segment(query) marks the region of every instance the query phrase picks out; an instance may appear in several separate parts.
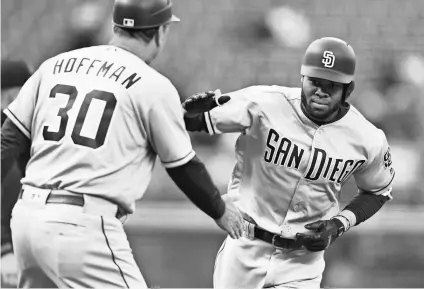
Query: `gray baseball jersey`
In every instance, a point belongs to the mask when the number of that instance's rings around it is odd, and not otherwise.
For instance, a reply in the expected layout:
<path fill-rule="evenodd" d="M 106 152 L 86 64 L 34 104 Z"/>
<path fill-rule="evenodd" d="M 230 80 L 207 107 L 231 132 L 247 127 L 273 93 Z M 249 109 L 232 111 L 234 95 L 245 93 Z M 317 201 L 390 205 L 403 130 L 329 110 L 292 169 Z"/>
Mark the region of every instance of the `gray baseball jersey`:
<path fill-rule="evenodd" d="M 319 126 L 306 117 L 301 109 L 301 89 L 276 86 L 254 86 L 229 93 L 231 101 L 204 114 L 210 134 L 231 133 L 241 133 L 236 143 L 236 164 L 228 188 L 229 193 L 240 194 L 239 206 L 241 210 L 250 215 L 261 228 L 293 239 L 296 233 L 307 231 L 303 225 L 321 219 L 327 219 L 339 213 L 339 202 L 343 184 L 353 175 L 359 189 L 376 194 L 390 194 L 395 173 L 391 165 L 390 150 L 384 132 L 370 123 L 352 106 L 344 117 L 332 123 Z"/>
<path fill-rule="evenodd" d="M 104 45 L 77 50 L 62 54 L 48 60 L 39 68 L 24 86 L 16 99 L 4 112 L 31 141 L 31 158 L 26 169 L 26 175 L 22 183 L 36 187 L 63 189 L 77 193 L 94 195 L 104 197 L 114 201 L 131 213 L 135 207 L 135 201 L 142 197 L 150 181 L 157 154 L 163 165 L 168 168 L 183 165 L 195 155 L 184 124 L 180 101 L 177 91 L 171 82 L 133 54 L 114 46 Z"/>

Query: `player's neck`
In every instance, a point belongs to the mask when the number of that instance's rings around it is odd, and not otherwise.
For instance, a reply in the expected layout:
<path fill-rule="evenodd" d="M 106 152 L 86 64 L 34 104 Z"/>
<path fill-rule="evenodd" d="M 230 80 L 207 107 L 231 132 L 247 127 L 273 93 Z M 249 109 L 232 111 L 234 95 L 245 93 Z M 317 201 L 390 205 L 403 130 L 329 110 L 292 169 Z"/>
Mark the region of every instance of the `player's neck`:
<path fill-rule="evenodd" d="M 122 37 L 120 37 L 114 36 L 109 43 L 109 45 L 112 45 L 120 48 L 129 52 L 133 54 L 147 63 L 150 63 L 152 60 L 152 56 L 153 54 L 148 47 L 135 40 L 126 39 Z"/>
<path fill-rule="evenodd" d="M 320 126 L 323 125 L 335 122 L 339 120 L 346 115 L 350 108 L 350 105 L 346 102 L 344 102 L 340 107 L 329 119 L 325 120 L 318 120 L 314 118 L 308 113 L 303 104 L 301 104 L 301 109 L 305 116 L 311 120 L 311 121 Z"/>

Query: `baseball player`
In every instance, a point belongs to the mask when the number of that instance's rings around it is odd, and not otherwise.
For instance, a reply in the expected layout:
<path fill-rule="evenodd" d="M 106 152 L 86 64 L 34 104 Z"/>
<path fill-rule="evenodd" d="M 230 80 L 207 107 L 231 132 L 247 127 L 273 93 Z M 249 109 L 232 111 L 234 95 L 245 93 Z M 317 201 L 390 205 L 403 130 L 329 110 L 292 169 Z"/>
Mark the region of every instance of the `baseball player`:
<path fill-rule="evenodd" d="M 392 185 L 395 173 L 392 164 L 389 147 L 384 132 L 378 129 L 363 117 L 347 100 L 354 88 L 355 55 L 351 46 L 337 38 L 325 37 L 312 42 L 306 51 L 301 68 L 301 79 L 300 88 L 276 86 L 253 86 L 226 94 L 230 100 L 224 105 L 216 107 L 213 99 L 219 99 L 219 93 L 210 92 L 197 94 L 187 99 L 183 104 L 187 129 L 193 131 L 205 131 L 210 134 L 231 133 L 240 133 L 236 146 L 236 162 L 228 189 L 228 198 L 233 199 L 243 213 L 247 228 L 245 238 L 234 240 L 227 237 L 217 254 L 213 279 L 214 288 L 319 288 L 324 268 L 324 251 L 338 238 L 350 229 L 371 217 L 391 198 Z M 338 207 L 342 187 L 352 175 L 360 193 L 342 210 Z"/>
<path fill-rule="evenodd" d="M 172 14 L 170 1 L 163 0 L 116 0 L 113 13 L 114 35 L 109 45 L 95 46 L 63 53 L 44 62 L 25 84 L 16 99 L 5 111 L 7 118 L 2 128 L 1 150 L 2 166 L 29 150 L 31 155 L 22 181 L 23 186 L 19 199 L 13 210 L 11 223 L 13 243 L 19 271 L 19 287 L 34 288 L 75 287 L 98 288 L 147 288 L 146 283 L 135 261 L 121 222 L 124 217 L 135 211 L 135 201 L 142 197 L 150 181 L 157 155 L 172 179 L 194 204 L 216 221 L 219 226 L 235 239 L 242 235 L 243 218 L 235 205 L 222 199 L 204 165 L 196 156 L 185 128 L 179 95 L 171 82 L 148 65 L 164 46 L 170 24 L 180 20 Z"/>

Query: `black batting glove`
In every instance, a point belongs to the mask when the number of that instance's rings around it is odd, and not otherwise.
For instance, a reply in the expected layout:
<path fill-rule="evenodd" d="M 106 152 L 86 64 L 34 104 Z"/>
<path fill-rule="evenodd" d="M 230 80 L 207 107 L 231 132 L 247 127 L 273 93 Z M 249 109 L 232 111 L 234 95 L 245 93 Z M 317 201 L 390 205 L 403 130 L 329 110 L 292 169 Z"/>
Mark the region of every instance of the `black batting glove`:
<path fill-rule="evenodd" d="M 305 228 L 309 230 L 316 232 L 312 234 L 310 233 L 306 234 L 302 233 L 297 233 L 296 236 L 297 240 L 301 242 L 305 246 L 307 250 L 314 252 L 325 250 L 327 248 L 339 237 L 343 234 L 345 229 L 343 223 L 336 218 L 329 220 L 321 220 L 311 223 L 305 225 Z"/>
<path fill-rule="evenodd" d="M 226 95 L 220 96 L 216 92 L 210 91 L 198 93 L 188 97 L 182 104 L 182 105 L 186 112 L 185 117 L 194 117 L 197 115 L 211 110 L 219 105 L 223 105 L 231 99 L 230 96 Z M 217 96 L 219 98 L 216 100 Z"/>

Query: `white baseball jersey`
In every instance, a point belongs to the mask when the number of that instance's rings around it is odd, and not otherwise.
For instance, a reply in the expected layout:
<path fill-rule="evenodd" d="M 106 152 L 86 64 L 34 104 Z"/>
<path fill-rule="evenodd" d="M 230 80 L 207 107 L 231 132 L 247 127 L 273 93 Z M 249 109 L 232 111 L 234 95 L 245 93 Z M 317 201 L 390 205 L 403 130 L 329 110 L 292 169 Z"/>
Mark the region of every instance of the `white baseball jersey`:
<path fill-rule="evenodd" d="M 4 111 L 10 119 L 31 141 L 31 158 L 26 169 L 26 175 L 22 183 L 37 187 L 63 189 L 78 193 L 96 195 L 113 200 L 129 212 L 133 212 L 136 200 L 142 197 L 150 181 L 157 154 L 163 165 L 167 168 L 183 165 L 195 155 L 187 132 L 185 128 L 179 95 L 172 83 L 133 54 L 115 46 L 105 45 L 81 49 L 61 54 L 44 62 L 23 87 L 16 100 Z"/>
<path fill-rule="evenodd" d="M 228 189 L 228 193 L 240 193 L 239 208 L 252 217 L 260 227 L 292 239 L 297 232 L 305 232 L 304 224 L 321 219 L 327 219 L 339 213 L 339 200 L 343 184 L 353 175 L 359 189 L 376 194 L 386 194 L 390 196 L 391 187 L 394 176 L 394 170 L 391 166 L 390 150 L 384 133 L 369 122 L 352 106 L 344 117 L 332 123 L 319 126 L 306 117 L 301 109 L 301 89 L 275 86 L 253 86 L 227 94 L 231 96 L 229 103 L 205 113 L 205 118 L 209 133 L 213 134 L 237 132 L 242 132 L 236 143 L 236 163 Z"/>

